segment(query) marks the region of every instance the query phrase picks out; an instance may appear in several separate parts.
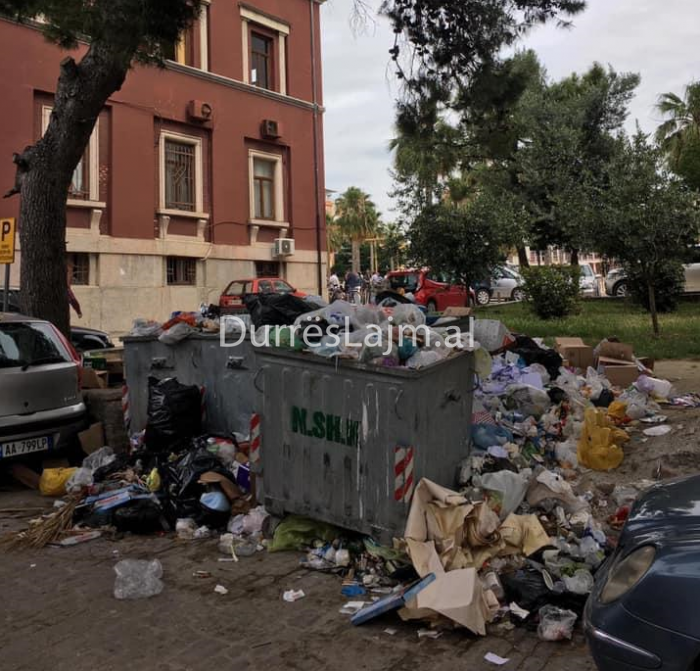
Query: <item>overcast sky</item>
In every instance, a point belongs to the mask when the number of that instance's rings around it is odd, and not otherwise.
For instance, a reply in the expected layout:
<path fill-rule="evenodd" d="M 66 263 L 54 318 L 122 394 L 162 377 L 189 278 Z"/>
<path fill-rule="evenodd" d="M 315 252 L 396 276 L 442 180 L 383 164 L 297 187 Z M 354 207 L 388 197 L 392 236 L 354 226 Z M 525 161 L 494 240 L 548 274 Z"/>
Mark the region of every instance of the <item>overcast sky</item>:
<path fill-rule="evenodd" d="M 552 78 L 559 79 L 574 71 L 582 72 L 595 60 L 612 65 L 618 72 L 638 72 L 643 80 L 632 105 L 629 125 L 632 129 L 637 119 L 645 130 L 650 131 L 659 123 L 653 107 L 659 94 L 668 90 L 681 94 L 686 84 L 700 77 L 700 2 L 696 0 L 588 0 L 589 8 L 575 19 L 572 29 L 563 30 L 550 26 L 539 28 L 528 36 L 522 45 L 536 50 Z M 349 23 L 351 0 L 330 0 L 322 7 L 324 62 L 326 187 L 339 192 L 354 184 L 370 193 L 387 220 L 391 220 L 391 157 L 387 147 L 393 133 L 394 100 L 399 90 L 389 63 L 388 49 L 393 45 L 393 34 L 387 21 L 380 19 L 362 33 L 354 34 Z M 381 0 L 368 0 L 376 8 Z"/>

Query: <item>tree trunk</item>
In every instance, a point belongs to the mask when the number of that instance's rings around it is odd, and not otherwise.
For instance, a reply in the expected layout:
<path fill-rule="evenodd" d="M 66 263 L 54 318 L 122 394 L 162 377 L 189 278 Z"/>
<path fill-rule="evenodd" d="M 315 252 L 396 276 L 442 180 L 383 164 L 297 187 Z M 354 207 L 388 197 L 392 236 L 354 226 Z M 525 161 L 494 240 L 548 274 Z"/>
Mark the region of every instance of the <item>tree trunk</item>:
<path fill-rule="evenodd" d="M 352 270 L 359 274 L 361 271 L 361 240 L 352 240 Z"/>
<path fill-rule="evenodd" d="M 571 265 L 574 266 L 579 266 L 579 250 L 577 249 L 571 249 L 570 251 Z"/>
<path fill-rule="evenodd" d="M 529 268 L 530 266 L 528 255 L 525 247 L 517 247 L 517 251 L 519 262 L 520 267 L 525 268 Z"/>
<path fill-rule="evenodd" d="M 52 321 L 66 336 L 71 331 L 67 287 L 66 244 L 66 203 L 73 172 L 85 151 L 98 116 L 110 96 L 122 86 L 138 44 L 126 40 L 118 47 L 94 41 L 79 64 L 67 57 L 62 63 L 51 118 L 44 136 L 35 144 L 14 157 L 17 170 L 15 186 L 5 197 L 20 193 L 20 219 L 21 263 L 20 278 L 23 307 L 27 314 Z"/>
<path fill-rule="evenodd" d="M 656 301 L 655 291 L 654 286 L 652 282 L 648 282 L 648 289 L 649 305 L 651 316 L 654 336 L 659 338 L 660 331 Z"/>

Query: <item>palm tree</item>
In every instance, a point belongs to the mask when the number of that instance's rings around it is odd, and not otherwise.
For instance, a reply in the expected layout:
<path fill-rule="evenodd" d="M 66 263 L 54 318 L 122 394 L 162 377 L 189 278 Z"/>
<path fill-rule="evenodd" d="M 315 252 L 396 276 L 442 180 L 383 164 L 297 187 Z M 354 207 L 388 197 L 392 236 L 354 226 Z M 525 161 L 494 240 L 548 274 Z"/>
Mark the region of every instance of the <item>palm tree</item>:
<path fill-rule="evenodd" d="M 367 238 L 374 237 L 380 218 L 375 205 L 367 194 L 357 187 L 349 187 L 336 201 L 336 222 L 345 238 L 352 242 L 352 270 L 360 273 L 360 252 L 362 242 Z"/>
<path fill-rule="evenodd" d="M 665 93 L 661 95 L 656 107 L 659 112 L 664 116 L 665 120 L 658 128 L 656 134 L 657 141 L 669 160 L 669 167 L 675 172 L 685 177 L 683 167 L 685 158 L 684 154 L 692 147 L 697 150 L 700 139 L 700 82 L 694 82 L 687 86 L 683 98 L 673 93 Z"/>

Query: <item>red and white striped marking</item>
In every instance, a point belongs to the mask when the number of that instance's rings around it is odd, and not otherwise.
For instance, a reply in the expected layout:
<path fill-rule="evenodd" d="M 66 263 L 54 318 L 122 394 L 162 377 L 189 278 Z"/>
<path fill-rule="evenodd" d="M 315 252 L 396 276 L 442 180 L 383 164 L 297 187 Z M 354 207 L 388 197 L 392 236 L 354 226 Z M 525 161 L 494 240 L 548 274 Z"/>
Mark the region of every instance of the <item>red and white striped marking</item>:
<path fill-rule="evenodd" d="M 407 503 L 411 500 L 414 488 L 414 479 L 413 472 L 415 451 L 413 447 L 395 447 L 394 471 L 395 477 L 395 482 L 394 497 L 396 501 Z"/>
<path fill-rule="evenodd" d="M 122 387 L 122 408 L 124 423 L 127 433 L 130 434 L 131 417 L 129 399 L 129 392 L 128 387 L 125 383 Z"/>
<path fill-rule="evenodd" d="M 261 419 L 259 414 L 254 413 L 251 418 L 250 427 L 250 449 L 249 458 L 251 464 L 259 464 L 261 459 L 260 451 L 261 441 Z"/>

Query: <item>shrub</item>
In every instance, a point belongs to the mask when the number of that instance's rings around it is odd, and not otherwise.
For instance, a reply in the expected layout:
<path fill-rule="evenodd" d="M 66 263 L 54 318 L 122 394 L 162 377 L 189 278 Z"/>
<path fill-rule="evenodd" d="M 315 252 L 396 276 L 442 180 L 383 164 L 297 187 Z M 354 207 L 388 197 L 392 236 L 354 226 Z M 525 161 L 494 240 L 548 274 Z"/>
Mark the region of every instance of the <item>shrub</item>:
<path fill-rule="evenodd" d="M 536 315 L 542 319 L 562 318 L 577 311 L 580 298 L 580 287 L 579 283 L 580 271 L 578 267 L 558 266 L 541 266 L 522 270 L 525 280 L 524 288 L 528 302 Z"/>
<path fill-rule="evenodd" d="M 672 312 L 677 308 L 679 296 L 683 293 L 685 285 L 685 278 L 683 264 L 679 261 L 669 261 L 662 266 L 658 268 L 654 283 L 656 298 L 656 310 L 661 313 Z M 650 311 L 649 298 L 647 283 L 639 270 L 632 268 L 626 268 L 627 274 L 628 292 L 633 301 L 643 307 L 648 312 Z"/>

